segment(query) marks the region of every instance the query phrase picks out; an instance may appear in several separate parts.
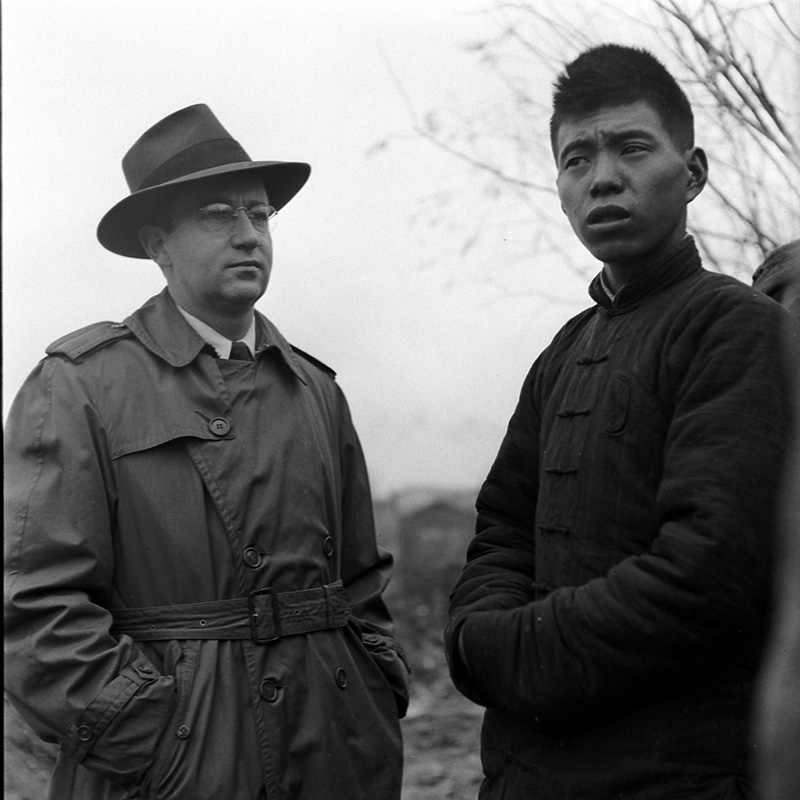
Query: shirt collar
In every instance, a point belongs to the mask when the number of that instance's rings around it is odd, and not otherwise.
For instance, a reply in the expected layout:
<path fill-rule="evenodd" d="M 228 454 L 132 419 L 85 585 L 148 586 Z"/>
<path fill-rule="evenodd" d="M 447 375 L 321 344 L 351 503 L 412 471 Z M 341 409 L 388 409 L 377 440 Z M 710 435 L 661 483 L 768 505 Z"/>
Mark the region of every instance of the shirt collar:
<path fill-rule="evenodd" d="M 201 352 L 209 346 L 199 333 L 190 325 L 189 320 L 180 312 L 166 287 L 161 293 L 153 297 L 123 322 L 146 348 L 175 367 L 184 367 L 196 359 Z M 260 343 L 256 356 L 264 350 L 277 350 L 287 365 L 301 382 L 307 385 L 308 379 L 304 369 L 292 348 L 279 331 L 263 314 L 255 310 L 256 338 Z"/>
<path fill-rule="evenodd" d="M 205 342 L 213 347 L 221 358 L 228 359 L 233 342 L 210 326 L 181 307 L 176 302 L 176 307 L 189 324 Z M 251 355 L 255 353 L 256 331 L 255 317 L 254 315 L 246 335 L 240 340 L 245 343 L 250 351 Z"/>

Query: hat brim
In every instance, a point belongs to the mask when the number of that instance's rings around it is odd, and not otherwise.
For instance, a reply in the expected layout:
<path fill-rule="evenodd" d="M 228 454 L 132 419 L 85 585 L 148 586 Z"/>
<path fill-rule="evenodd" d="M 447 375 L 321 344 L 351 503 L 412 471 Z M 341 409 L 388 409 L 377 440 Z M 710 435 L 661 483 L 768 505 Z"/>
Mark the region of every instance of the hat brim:
<path fill-rule="evenodd" d="M 255 172 L 261 175 L 270 204 L 278 210 L 285 206 L 305 184 L 310 174 L 310 165 L 303 162 L 246 161 L 223 165 L 192 173 L 133 193 L 116 204 L 102 218 L 97 229 L 97 238 L 106 249 L 123 256 L 144 259 L 149 258 L 139 240 L 139 232 L 142 227 L 152 221 L 161 199 L 167 191 L 177 186 L 227 173 L 246 172 Z"/>

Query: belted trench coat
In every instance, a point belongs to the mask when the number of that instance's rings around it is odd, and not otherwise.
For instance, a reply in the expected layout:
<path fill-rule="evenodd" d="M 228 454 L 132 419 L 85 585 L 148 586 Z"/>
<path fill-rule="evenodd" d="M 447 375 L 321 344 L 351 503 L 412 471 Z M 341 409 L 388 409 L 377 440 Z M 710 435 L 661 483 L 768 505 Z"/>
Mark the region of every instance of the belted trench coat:
<path fill-rule="evenodd" d="M 257 351 L 254 363 L 218 359 L 184 320 L 165 290 L 121 324 L 99 323 L 54 343 L 21 390 L 7 420 L 6 689 L 14 704 L 44 741 L 61 743 L 50 797 L 80 800 L 136 798 L 240 800 L 399 798 L 402 750 L 398 719 L 407 703 L 407 676 L 382 594 L 390 576 L 391 556 L 377 546 L 365 463 L 344 396 L 327 367 L 291 348 L 267 318 L 257 314 Z"/>

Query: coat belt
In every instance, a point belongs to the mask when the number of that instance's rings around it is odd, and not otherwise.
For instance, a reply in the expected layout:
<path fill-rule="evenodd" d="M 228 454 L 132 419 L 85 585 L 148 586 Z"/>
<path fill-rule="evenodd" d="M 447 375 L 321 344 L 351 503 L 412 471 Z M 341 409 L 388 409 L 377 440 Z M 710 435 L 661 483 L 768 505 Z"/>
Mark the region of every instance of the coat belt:
<path fill-rule="evenodd" d="M 250 639 L 259 644 L 273 642 L 283 637 L 345 626 L 353 605 L 340 581 L 316 588 L 287 592 L 276 592 L 270 588 L 255 590 L 245 597 L 225 600 L 166 606 L 119 609 L 112 609 L 114 621 L 111 630 L 114 635 L 125 634 L 137 641 L 188 639 L 216 639 L 221 640 Z"/>

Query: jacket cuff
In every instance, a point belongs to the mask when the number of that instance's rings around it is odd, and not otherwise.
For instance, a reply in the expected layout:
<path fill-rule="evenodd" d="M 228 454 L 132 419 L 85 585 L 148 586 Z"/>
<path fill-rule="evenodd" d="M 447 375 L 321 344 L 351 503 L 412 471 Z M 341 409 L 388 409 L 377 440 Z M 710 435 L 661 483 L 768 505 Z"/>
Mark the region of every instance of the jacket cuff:
<path fill-rule="evenodd" d="M 458 690 L 471 701 L 479 705 L 486 706 L 490 705 L 485 693 L 481 691 L 469 664 L 469 657 L 465 640 L 465 627 L 473 617 L 465 615 L 452 619 L 445 629 L 445 650 L 451 679 Z"/>

